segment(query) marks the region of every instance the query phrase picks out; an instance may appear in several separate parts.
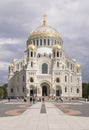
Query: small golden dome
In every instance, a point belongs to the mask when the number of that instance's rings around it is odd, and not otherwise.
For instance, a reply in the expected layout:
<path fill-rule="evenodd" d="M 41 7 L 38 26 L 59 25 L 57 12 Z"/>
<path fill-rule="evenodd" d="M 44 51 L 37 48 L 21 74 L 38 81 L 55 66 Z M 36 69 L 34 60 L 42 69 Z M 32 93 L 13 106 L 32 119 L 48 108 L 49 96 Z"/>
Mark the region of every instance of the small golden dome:
<path fill-rule="evenodd" d="M 58 44 L 57 44 L 53 46 L 53 50 L 59 49 L 63 48 Z"/>
<path fill-rule="evenodd" d="M 79 67 L 80 67 L 80 64 L 77 63 L 76 66 Z"/>
<path fill-rule="evenodd" d="M 13 68 L 15 66 L 12 64 L 13 63 L 9 64 L 9 67 Z"/>
<path fill-rule="evenodd" d="M 35 50 L 37 48 L 32 44 L 30 45 L 28 45 L 28 49 Z"/>

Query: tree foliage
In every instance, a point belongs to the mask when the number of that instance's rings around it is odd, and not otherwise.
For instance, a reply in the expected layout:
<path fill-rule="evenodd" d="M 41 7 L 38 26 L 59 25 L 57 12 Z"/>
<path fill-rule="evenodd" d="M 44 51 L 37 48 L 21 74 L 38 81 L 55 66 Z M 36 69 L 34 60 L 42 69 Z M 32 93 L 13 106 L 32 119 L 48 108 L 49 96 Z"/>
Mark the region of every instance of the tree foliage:
<path fill-rule="evenodd" d="M 0 98 L 3 98 L 4 96 L 4 92 L 3 88 L 0 88 Z"/>
<path fill-rule="evenodd" d="M 8 87 L 7 83 L 2 86 L 0 86 L 0 98 L 4 98 L 7 97 L 7 87 Z"/>
<path fill-rule="evenodd" d="M 82 86 L 82 93 L 84 98 L 89 98 L 89 83 L 83 83 Z"/>

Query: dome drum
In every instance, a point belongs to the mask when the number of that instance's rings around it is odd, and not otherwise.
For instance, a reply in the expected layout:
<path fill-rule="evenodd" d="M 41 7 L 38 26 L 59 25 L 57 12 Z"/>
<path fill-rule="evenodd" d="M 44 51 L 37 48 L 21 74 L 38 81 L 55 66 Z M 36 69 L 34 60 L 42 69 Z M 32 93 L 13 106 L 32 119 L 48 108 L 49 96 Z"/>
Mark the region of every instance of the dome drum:
<path fill-rule="evenodd" d="M 27 41 L 27 47 L 32 44 L 36 46 L 37 47 L 41 47 L 45 46 L 43 47 L 48 46 L 46 47 L 51 47 L 56 44 L 60 45 L 61 47 L 63 43 L 64 42 L 60 39 L 55 38 L 43 37 L 38 37 L 40 38 L 36 37 L 38 38 L 34 38 Z"/>

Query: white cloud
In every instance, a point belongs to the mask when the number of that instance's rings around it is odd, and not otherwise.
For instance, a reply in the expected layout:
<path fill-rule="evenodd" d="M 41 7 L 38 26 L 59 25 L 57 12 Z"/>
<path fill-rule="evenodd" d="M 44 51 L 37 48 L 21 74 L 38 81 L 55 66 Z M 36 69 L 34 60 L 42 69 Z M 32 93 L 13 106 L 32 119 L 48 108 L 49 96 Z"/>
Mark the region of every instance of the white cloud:
<path fill-rule="evenodd" d="M 0 60 L 0 70 L 4 70 L 4 71 L 8 69 L 8 67 L 9 63 L 7 62 L 1 62 Z"/>
<path fill-rule="evenodd" d="M 21 40 L 19 39 L 5 38 L 0 38 L 0 45 L 5 44 L 17 44 L 21 42 Z"/>

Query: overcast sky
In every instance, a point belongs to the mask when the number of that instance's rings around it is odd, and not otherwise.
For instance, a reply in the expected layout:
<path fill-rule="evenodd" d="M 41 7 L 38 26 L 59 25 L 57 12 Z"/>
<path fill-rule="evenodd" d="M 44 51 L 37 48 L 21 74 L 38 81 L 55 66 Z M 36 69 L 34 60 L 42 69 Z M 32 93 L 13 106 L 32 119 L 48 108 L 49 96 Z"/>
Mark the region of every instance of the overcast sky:
<path fill-rule="evenodd" d="M 47 14 L 47 20 L 48 24 L 55 28 L 60 34 L 64 42 L 64 48 L 67 56 L 73 59 L 75 59 L 81 64 L 82 68 L 83 82 L 89 82 L 89 0 L 4 0 L 0 1 L 0 85 L 4 84 L 8 79 L 8 67 L 9 63 L 13 61 L 13 59 L 17 59 L 23 56 L 24 52 L 26 48 L 26 41 L 30 33 L 34 29 L 39 25 L 41 25 L 42 21 L 42 16 L 43 14 Z"/>

